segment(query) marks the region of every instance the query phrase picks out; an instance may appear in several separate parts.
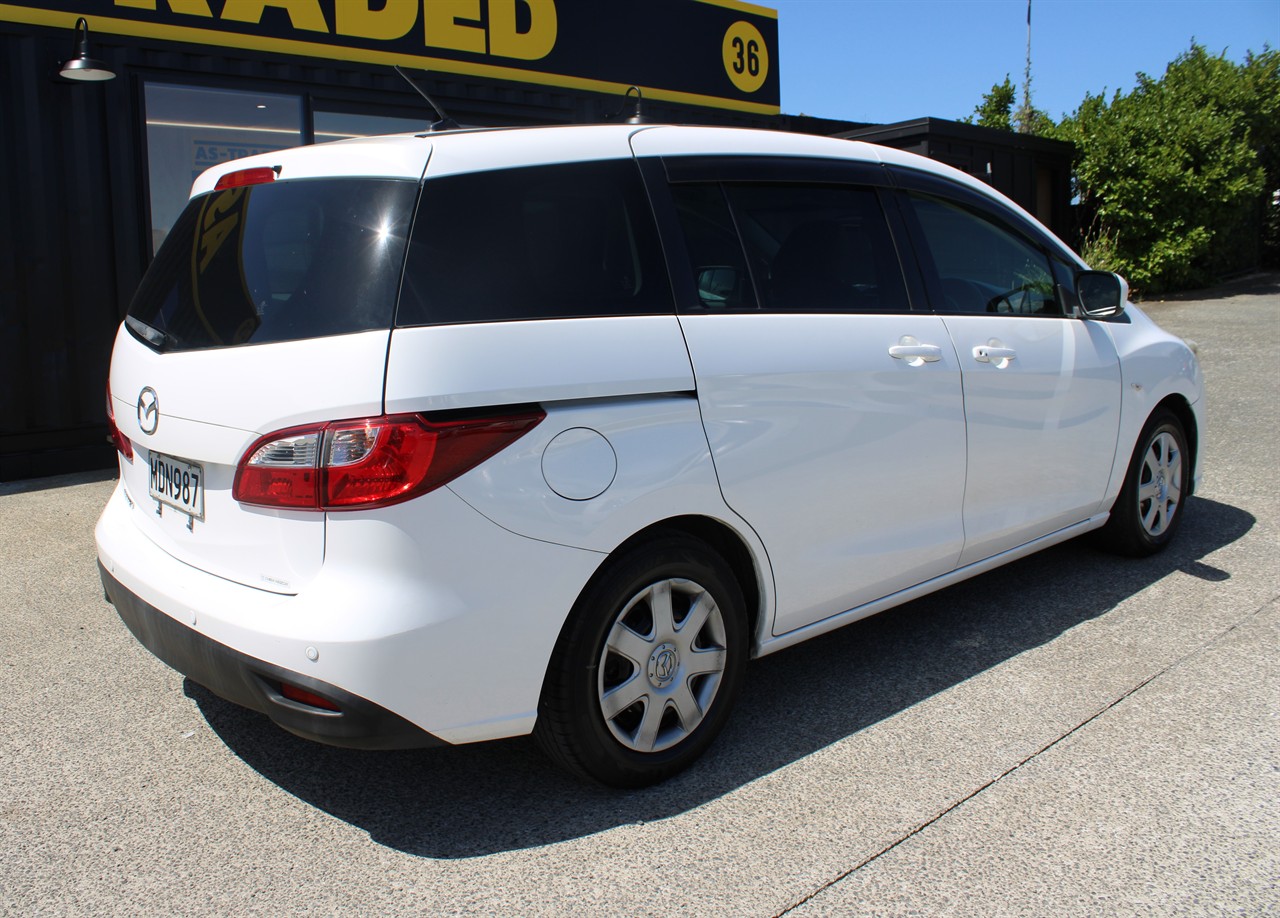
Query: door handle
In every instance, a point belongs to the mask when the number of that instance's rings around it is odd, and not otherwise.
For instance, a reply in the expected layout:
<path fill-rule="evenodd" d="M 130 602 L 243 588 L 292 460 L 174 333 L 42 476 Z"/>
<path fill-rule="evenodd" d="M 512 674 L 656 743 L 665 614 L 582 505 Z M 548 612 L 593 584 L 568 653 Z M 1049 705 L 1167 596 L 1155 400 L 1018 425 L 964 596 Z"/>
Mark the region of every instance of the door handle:
<path fill-rule="evenodd" d="M 995 364 L 997 368 L 1002 369 L 1008 366 L 1017 356 L 1014 349 L 993 344 L 975 346 L 972 351 L 974 358 L 979 362 Z"/>
<path fill-rule="evenodd" d="M 903 336 L 898 344 L 889 347 L 888 352 L 892 358 L 904 360 L 911 366 L 919 366 L 925 363 L 937 362 L 941 359 L 942 353 L 940 346 L 926 344 L 922 344 L 910 336 Z"/>

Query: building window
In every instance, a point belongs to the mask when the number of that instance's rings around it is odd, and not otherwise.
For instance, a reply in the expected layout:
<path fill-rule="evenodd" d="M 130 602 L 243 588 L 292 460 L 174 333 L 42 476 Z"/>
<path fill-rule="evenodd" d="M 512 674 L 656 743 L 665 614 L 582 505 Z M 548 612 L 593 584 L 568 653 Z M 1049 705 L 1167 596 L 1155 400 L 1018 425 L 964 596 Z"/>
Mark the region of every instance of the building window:
<path fill-rule="evenodd" d="M 413 117 L 403 117 L 374 114 L 316 110 L 313 117 L 314 141 L 318 143 L 385 134 L 408 133 L 424 133 L 435 119 L 429 114 Z"/>
<path fill-rule="evenodd" d="M 153 254 L 185 207 L 193 180 L 207 168 L 223 161 L 300 145 L 304 141 L 302 97 L 296 95 L 211 89 L 149 82 L 145 87 L 146 124 Z"/>

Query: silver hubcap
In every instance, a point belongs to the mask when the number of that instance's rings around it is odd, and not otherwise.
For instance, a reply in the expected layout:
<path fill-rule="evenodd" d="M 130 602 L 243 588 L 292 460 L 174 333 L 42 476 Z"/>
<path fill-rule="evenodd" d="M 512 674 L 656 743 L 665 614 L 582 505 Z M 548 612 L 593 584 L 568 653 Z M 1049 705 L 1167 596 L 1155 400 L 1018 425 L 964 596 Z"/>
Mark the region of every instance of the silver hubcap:
<path fill-rule="evenodd" d="M 719 688 L 726 662 L 726 639 L 722 614 L 711 595 L 694 581 L 670 578 L 645 588 L 625 605 L 607 635 L 599 666 L 598 693 L 600 709 L 613 736 L 627 748 L 644 753 L 662 751 L 680 742 L 702 722 Z"/>
<path fill-rule="evenodd" d="M 1166 531 L 1173 520 L 1181 499 L 1182 483 L 1182 459 L 1177 440 L 1169 432 L 1162 432 L 1155 437 L 1149 445 L 1143 458 L 1138 488 L 1139 516 L 1144 529 L 1151 537 L 1158 537 Z"/>

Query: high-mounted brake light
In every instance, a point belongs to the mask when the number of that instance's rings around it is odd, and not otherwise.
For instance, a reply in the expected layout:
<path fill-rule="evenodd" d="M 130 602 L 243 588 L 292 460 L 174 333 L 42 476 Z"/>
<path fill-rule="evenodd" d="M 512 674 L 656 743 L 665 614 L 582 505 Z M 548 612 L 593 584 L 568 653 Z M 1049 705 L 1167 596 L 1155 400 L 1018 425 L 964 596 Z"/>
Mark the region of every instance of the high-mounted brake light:
<path fill-rule="evenodd" d="M 109 386 L 108 384 L 106 395 L 106 408 L 109 438 L 118 451 L 129 461 L 133 462 L 134 454 L 131 441 L 118 428 L 114 415 L 114 408 Z"/>
<path fill-rule="evenodd" d="M 546 413 L 537 408 L 494 416 L 436 419 L 414 414 L 376 417 L 294 427 L 270 433 L 251 444 L 238 465 L 233 485 L 233 499 L 246 504 L 300 510 L 344 510 L 388 506 L 424 494 L 462 475 L 520 438 L 543 419 Z"/>
<path fill-rule="evenodd" d="M 255 167 L 226 173 L 219 177 L 215 185 L 216 190 L 269 183 L 276 179 L 279 171 L 279 167 Z"/>

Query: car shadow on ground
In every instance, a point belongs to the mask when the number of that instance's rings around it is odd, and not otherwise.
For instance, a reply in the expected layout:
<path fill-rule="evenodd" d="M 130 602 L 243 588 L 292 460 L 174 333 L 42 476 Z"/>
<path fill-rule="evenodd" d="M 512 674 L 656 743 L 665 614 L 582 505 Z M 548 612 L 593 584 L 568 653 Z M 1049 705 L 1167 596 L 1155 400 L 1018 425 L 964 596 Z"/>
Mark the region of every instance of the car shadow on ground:
<path fill-rule="evenodd" d="M 623 793 L 585 784 L 558 771 L 528 738 L 432 750 L 369 752 L 331 748 L 299 739 L 274 726 L 265 716 L 234 706 L 187 679 L 184 686 L 218 736 L 251 768 L 303 801 L 368 832 L 376 842 L 413 855 L 441 859 L 466 858 L 560 842 L 624 825 L 658 820 L 690 810 L 832 744 L 1105 613 L 1125 599 L 1177 570 L 1212 581 L 1231 577 L 1201 559 L 1246 534 L 1256 521 L 1247 511 L 1194 497 L 1177 541 L 1163 554 L 1142 560 L 1116 558 L 1093 549 L 1086 540 L 1073 541 L 753 663 L 733 719 L 711 752 L 689 771 L 655 788 Z"/>

